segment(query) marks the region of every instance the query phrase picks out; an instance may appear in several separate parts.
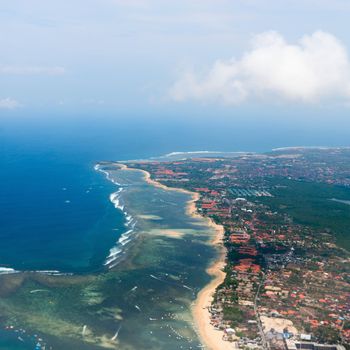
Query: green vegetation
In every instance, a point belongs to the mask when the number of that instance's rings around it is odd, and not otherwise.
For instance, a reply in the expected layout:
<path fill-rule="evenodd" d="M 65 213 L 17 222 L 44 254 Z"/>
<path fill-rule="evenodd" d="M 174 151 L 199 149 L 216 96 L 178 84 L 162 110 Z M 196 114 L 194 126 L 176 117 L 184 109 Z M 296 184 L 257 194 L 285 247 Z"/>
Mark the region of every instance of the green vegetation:
<path fill-rule="evenodd" d="M 331 327 L 327 326 L 320 326 L 322 327 L 318 327 L 314 334 L 314 335 L 317 339 L 319 342 L 332 344 L 336 343 L 340 340 L 339 336 L 339 332 L 335 329 Z"/>
<path fill-rule="evenodd" d="M 350 251 L 350 205 L 334 201 L 330 199 L 350 200 L 350 189 L 345 187 L 323 184 L 277 178 L 269 178 L 269 186 L 276 188 L 272 192 L 275 197 L 269 197 L 261 198 L 258 200 L 270 206 L 271 210 L 285 213 L 291 216 L 296 223 L 310 226 L 315 229 L 320 230 L 329 230 L 336 235 L 337 244 L 342 247 Z"/>
<path fill-rule="evenodd" d="M 227 273 L 224 281 L 223 284 L 225 287 L 229 287 L 234 289 L 237 288 L 238 284 L 238 282 L 236 278 L 234 277 L 229 273 Z"/>
<path fill-rule="evenodd" d="M 229 321 L 231 326 L 233 327 L 237 327 L 243 320 L 244 319 L 242 311 L 237 307 L 233 306 L 224 306 L 223 308 L 223 312 L 224 320 Z"/>

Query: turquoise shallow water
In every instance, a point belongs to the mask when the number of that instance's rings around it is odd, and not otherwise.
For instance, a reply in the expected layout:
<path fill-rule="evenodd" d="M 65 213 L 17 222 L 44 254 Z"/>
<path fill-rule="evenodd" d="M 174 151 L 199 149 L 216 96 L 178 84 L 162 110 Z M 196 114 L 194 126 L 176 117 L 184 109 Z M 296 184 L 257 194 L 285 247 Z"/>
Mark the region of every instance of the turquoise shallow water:
<path fill-rule="evenodd" d="M 113 179 L 123 187 L 120 197 L 120 204 L 135 221 L 130 243 L 123 246 L 115 267 L 98 273 L 80 275 L 55 277 L 32 274 L 16 277 L 19 281 L 17 286 L 7 293 L 6 298 L 0 298 L 0 309 L 5 322 L 13 324 L 17 328 L 24 327 L 29 334 L 38 333 L 48 345 L 55 349 L 99 349 L 103 348 L 134 349 L 189 349 L 201 346 L 192 323 L 191 306 L 198 292 L 209 280 L 209 276 L 204 271 L 217 252 L 207 243 L 213 233 L 204 220 L 189 217 L 185 212 L 186 204 L 190 198 L 188 194 L 156 188 L 146 183 L 140 171 L 116 171 L 114 165 L 109 164 L 104 167 Z M 26 349 L 34 349 L 30 343 Z M 12 285 L 8 280 L 5 284 Z M 178 232 L 174 237 L 173 231 Z"/>

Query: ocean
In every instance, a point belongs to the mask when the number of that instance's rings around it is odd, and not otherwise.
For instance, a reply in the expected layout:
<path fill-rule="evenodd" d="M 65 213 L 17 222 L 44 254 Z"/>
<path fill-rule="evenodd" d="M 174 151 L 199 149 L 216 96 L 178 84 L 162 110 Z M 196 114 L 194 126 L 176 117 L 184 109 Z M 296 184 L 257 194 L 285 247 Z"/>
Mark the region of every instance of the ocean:
<path fill-rule="evenodd" d="M 113 133 L 107 128 L 98 130 L 73 124 L 69 130 L 63 125 L 43 125 L 37 121 L 20 130 L 15 122 L 2 125 L 1 133 L 0 174 L 1 191 L 0 196 L 0 272 L 2 279 L 0 287 L 0 347 L 9 350 L 42 348 L 65 349 L 94 349 L 114 346 L 113 337 L 118 337 L 118 348 L 172 348 L 198 346 L 199 342 L 192 325 L 190 306 L 195 297 L 195 293 L 210 280 L 204 270 L 216 253 L 205 242 L 210 235 L 208 227 L 189 218 L 184 211 L 190 196 L 179 193 L 162 191 L 144 183 L 142 174 L 115 174 L 107 179 L 107 173 L 97 167 L 98 161 L 143 158 L 166 153 L 180 147 L 181 141 L 176 145 L 161 142 L 162 134 L 161 130 L 145 133 L 148 126 L 123 125 L 114 127 Z M 162 231 L 175 229 L 188 238 L 182 240 L 160 235 Z M 134 329 L 139 329 L 139 337 L 133 337 Z M 15 269 L 16 274 L 5 274 Z M 122 190 L 124 195 L 119 199 Z"/>
<path fill-rule="evenodd" d="M 30 156 L 19 161 L 13 161 L 4 168 L 0 176 L 2 187 L 0 198 L 1 213 L 0 218 L 1 241 L 0 252 L 0 267 L 13 268 L 17 270 L 57 270 L 65 272 L 82 272 L 93 269 L 98 269 L 108 248 L 114 243 L 116 233 L 112 230 L 121 226 L 124 218 L 111 204 L 108 200 L 110 194 L 115 188 L 112 183 L 105 181 L 104 177 L 95 171 L 92 163 L 81 163 L 41 157 Z M 2 156 L 2 164 L 6 163 Z"/>
<path fill-rule="evenodd" d="M 0 337 L 0 343 L 13 344 L 6 349 L 33 349 L 34 344 L 39 349 L 63 349 L 68 348 L 82 350 L 105 348 L 136 349 L 190 349 L 201 345 L 196 333 L 191 313 L 191 306 L 198 292 L 210 280 L 205 270 L 216 254 L 216 250 L 208 244 L 214 232 L 204 219 L 194 218 L 186 214 L 186 204 L 192 198 L 189 194 L 157 188 L 147 183 L 142 172 L 130 170 L 117 170 L 114 164 L 105 162 L 94 168 L 98 175 L 108 176 L 108 184 L 114 184 L 113 192 L 106 198 L 109 205 L 122 219 L 119 226 L 109 226 L 109 220 L 97 221 L 108 223 L 88 236 L 89 240 L 104 228 L 114 239 L 100 256 L 100 266 L 84 265 L 84 271 L 75 268 L 83 265 L 62 252 L 57 264 L 51 267 L 61 273 L 43 272 L 37 273 L 29 272 L 2 275 L 0 290 L 3 296 L 0 300 L 1 317 L 5 320 L 2 331 L 7 337 Z M 77 260 L 88 262 L 87 255 L 77 250 Z M 56 240 L 62 249 L 70 249 L 68 242 Z M 96 254 L 96 249 L 90 249 L 87 253 Z M 84 245 L 86 238 L 80 237 Z M 51 255 L 55 254 L 55 250 L 51 250 Z"/>

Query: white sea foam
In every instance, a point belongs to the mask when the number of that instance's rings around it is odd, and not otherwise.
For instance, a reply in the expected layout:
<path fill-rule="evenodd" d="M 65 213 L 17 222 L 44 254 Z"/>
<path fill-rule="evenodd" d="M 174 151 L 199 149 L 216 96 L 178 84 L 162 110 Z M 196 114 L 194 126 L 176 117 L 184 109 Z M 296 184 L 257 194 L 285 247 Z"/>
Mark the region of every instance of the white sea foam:
<path fill-rule="evenodd" d="M 0 268 L 0 275 L 5 274 L 10 274 L 17 273 L 20 271 L 17 271 L 11 268 L 1 267 Z"/>
<path fill-rule="evenodd" d="M 120 243 L 126 240 L 130 237 L 130 235 L 133 231 L 134 230 L 129 230 L 127 231 L 121 235 L 121 236 L 118 241 Z"/>
<path fill-rule="evenodd" d="M 73 275 L 73 273 L 64 273 L 57 270 L 32 270 L 34 271 L 29 271 L 27 272 L 33 273 L 37 273 L 46 275 L 57 276 L 66 276 Z M 9 274 L 22 273 L 23 271 L 13 269 L 13 268 L 4 267 L 0 267 L 0 275 Z"/>
<path fill-rule="evenodd" d="M 133 229 L 129 229 L 120 236 L 115 247 L 111 248 L 108 256 L 104 264 L 106 266 L 109 268 L 115 267 L 117 265 L 117 261 L 120 255 L 124 253 L 124 252 L 123 248 L 132 241 L 132 234 L 134 231 Z"/>
<path fill-rule="evenodd" d="M 204 150 L 202 151 L 194 151 L 172 152 L 165 155 L 164 157 L 168 157 L 167 158 L 175 156 L 197 154 L 214 154 L 212 155 L 219 154 L 244 154 L 248 152 L 240 151 L 214 151 Z M 162 158 L 161 156 L 160 158 Z"/>
<path fill-rule="evenodd" d="M 110 253 L 107 258 L 112 258 L 119 254 L 121 251 L 121 249 L 117 247 L 114 247 L 110 249 Z"/>
<path fill-rule="evenodd" d="M 224 152 L 214 151 L 209 151 L 205 150 L 207 151 L 194 151 L 172 152 L 165 155 L 165 157 L 170 157 L 178 155 L 187 154 L 193 154 L 210 153 L 222 153 Z"/>
<path fill-rule="evenodd" d="M 57 270 L 37 270 L 39 271 L 34 271 L 36 272 L 46 274 L 56 274 L 61 272 Z"/>
<path fill-rule="evenodd" d="M 124 190 L 124 186 L 128 185 L 122 185 L 112 178 L 110 173 L 104 169 L 103 169 L 101 164 L 98 164 L 93 168 L 97 171 L 99 171 L 105 174 L 107 180 L 108 180 L 119 186 L 118 190 L 110 194 L 109 199 L 113 204 L 115 208 L 122 211 L 125 217 L 125 227 L 128 228 L 119 238 L 115 246 L 110 249 L 109 254 L 106 258 L 104 265 L 110 268 L 115 267 L 118 263 L 120 255 L 125 253 L 125 249 L 128 244 L 132 241 L 132 236 L 136 224 L 136 220 L 128 213 L 121 197 Z"/>
<path fill-rule="evenodd" d="M 46 275 L 55 276 L 70 276 L 74 274 L 72 273 L 64 273 L 57 270 L 38 270 L 36 271 L 31 271 L 33 272 L 42 274 Z"/>
<path fill-rule="evenodd" d="M 125 253 L 125 248 L 132 240 L 132 235 L 134 231 L 133 228 L 130 228 L 120 236 L 117 242 L 115 247 L 111 248 L 108 256 L 104 264 L 106 266 L 109 268 L 113 268 L 114 267 L 118 264 L 118 260 L 120 256 L 120 255 Z M 134 225 L 135 221 L 133 224 Z"/>
<path fill-rule="evenodd" d="M 100 164 L 98 164 L 94 166 L 94 168 L 95 170 L 100 172 L 104 174 L 105 175 L 107 180 L 111 181 L 113 183 L 118 186 L 122 186 L 123 185 L 119 183 L 114 179 L 112 178 L 110 172 L 106 171 L 108 170 L 102 169 Z"/>
<path fill-rule="evenodd" d="M 126 222 L 125 226 L 130 227 L 134 220 L 131 216 L 127 216 L 129 217 L 126 217 Z"/>
<path fill-rule="evenodd" d="M 121 243 L 123 247 L 124 246 L 128 244 L 132 241 L 132 238 L 129 238 L 129 239 Z"/>
<path fill-rule="evenodd" d="M 131 235 L 133 232 L 133 230 L 131 229 L 127 231 L 121 235 L 117 243 L 122 245 L 123 246 L 124 246 L 130 242 L 131 240 Z"/>
<path fill-rule="evenodd" d="M 122 244 L 120 245 L 125 245 L 125 241 L 126 243 L 129 239 L 129 236 L 125 235 L 124 237 L 123 235 L 119 238 L 118 243 Z"/>
<path fill-rule="evenodd" d="M 122 249 L 117 247 L 114 247 L 110 249 L 110 253 L 107 258 L 104 264 L 106 266 L 110 265 L 112 263 L 116 260 L 118 256 L 122 251 Z"/>
<path fill-rule="evenodd" d="M 114 204 L 115 208 L 120 210 L 122 211 L 124 210 L 124 206 L 125 205 L 121 204 L 120 195 L 123 190 L 123 188 L 121 187 L 115 192 L 110 195 L 110 201 Z"/>
<path fill-rule="evenodd" d="M 109 268 L 110 269 L 111 269 L 117 266 L 118 265 L 118 261 L 115 262 L 107 267 Z"/>
<path fill-rule="evenodd" d="M 133 218 L 125 209 L 125 205 L 122 204 L 121 195 L 123 188 L 119 188 L 118 190 L 110 195 L 110 200 L 114 205 L 116 209 L 122 210 L 126 220 L 125 227 L 133 227 L 130 228 L 120 236 L 115 247 L 111 248 L 110 253 L 105 262 L 104 265 L 110 268 L 116 266 L 119 255 L 123 252 L 122 248 L 126 246 L 132 240 L 130 236 L 133 233 L 134 223 L 135 222 Z"/>

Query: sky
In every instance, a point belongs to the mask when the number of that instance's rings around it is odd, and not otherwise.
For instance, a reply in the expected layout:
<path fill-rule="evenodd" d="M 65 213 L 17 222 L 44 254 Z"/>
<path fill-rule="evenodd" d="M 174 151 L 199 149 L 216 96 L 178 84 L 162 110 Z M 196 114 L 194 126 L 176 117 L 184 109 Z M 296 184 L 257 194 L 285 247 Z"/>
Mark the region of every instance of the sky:
<path fill-rule="evenodd" d="M 271 111 L 279 112 L 296 107 L 299 114 L 321 114 L 328 118 L 334 113 L 344 115 L 350 111 L 350 29 L 348 22 L 350 15 L 350 2 L 346 0 L 183 0 L 174 1 L 154 0 L 73 0 L 0 0 L 0 115 L 25 114 L 33 111 L 50 112 L 54 114 L 96 112 L 113 114 L 119 111 L 158 113 L 164 112 L 194 114 L 209 110 L 213 113 L 261 113 L 266 115 Z"/>

